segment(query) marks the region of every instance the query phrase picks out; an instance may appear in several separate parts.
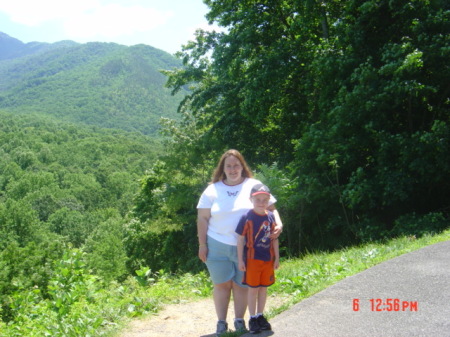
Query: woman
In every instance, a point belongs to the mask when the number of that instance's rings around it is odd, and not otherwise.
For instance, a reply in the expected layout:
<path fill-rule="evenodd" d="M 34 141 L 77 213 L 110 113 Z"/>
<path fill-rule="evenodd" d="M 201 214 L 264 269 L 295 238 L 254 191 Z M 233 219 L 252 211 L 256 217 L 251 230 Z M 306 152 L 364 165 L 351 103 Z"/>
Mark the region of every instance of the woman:
<path fill-rule="evenodd" d="M 235 312 L 236 317 L 234 322 L 235 330 L 245 330 L 244 316 L 247 306 L 247 288 L 242 284 L 243 272 L 239 270 L 237 252 L 237 236 L 235 230 L 241 216 L 247 211 L 253 207 L 249 198 L 252 187 L 261 182 L 255 179 L 245 160 L 239 151 L 231 149 L 225 152 L 222 156 L 214 172 L 211 184 L 205 190 L 201 196 L 197 206 L 198 212 L 197 224 L 199 244 L 198 256 L 207 266 L 214 285 L 213 298 L 218 319 L 217 328 L 217 337 L 227 331 L 228 327 L 226 320 L 231 293 L 233 293 Z M 278 213 L 273 205 L 276 200 L 271 196 L 269 209 L 274 212 L 277 225 L 275 230 L 274 237 L 278 237 L 282 229 L 282 224 Z"/>

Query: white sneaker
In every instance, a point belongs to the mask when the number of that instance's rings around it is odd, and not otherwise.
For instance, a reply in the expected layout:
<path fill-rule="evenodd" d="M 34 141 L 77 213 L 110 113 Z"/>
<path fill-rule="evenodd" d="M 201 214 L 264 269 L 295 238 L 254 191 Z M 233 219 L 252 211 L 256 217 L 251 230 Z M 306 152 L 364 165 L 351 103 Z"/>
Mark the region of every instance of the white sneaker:
<path fill-rule="evenodd" d="M 240 318 L 236 318 L 234 321 L 234 326 L 236 331 L 246 332 L 247 331 L 244 319 Z"/>
<path fill-rule="evenodd" d="M 216 336 L 219 337 L 228 330 L 228 325 L 226 321 L 220 320 L 217 323 Z"/>

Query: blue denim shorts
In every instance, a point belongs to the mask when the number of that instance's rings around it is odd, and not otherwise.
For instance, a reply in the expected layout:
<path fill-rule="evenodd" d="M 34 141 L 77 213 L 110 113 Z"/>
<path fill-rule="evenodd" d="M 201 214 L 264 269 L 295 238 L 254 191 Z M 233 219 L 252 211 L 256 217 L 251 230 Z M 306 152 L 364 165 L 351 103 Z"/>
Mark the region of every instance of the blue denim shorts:
<path fill-rule="evenodd" d="M 248 287 L 242 284 L 244 273 L 238 269 L 238 264 L 237 247 L 235 246 L 222 243 L 208 236 L 207 238 L 208 250 L 206 265 L 213 283 L 216 284 L 224 283 L 230 280 L 232 280 L 240 286 L 243 287 Z"/>

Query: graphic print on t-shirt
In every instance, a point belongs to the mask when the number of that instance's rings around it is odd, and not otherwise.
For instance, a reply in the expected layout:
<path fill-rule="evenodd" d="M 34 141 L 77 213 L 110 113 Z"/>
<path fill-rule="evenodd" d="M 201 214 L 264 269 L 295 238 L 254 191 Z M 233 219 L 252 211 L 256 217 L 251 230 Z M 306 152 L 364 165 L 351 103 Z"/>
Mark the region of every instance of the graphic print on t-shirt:
<path fill-rule="evenodd" d="M 258 241 L 264 243 L 269 239 L 270 233 L 270 225 L 268 221 L 264 221 L 259 228 L 258 232 L 256 233 L 254 241 L 256 247 L 261 247 L 268 248 L 264 245 L 258 244 Z M 262 231 L 263 236 L 259 239 L 258 238 L 258 237 Z"/>
<path fill-rule="evenodd" d="M 228 196 L 231 197 L 236 197 L 238 195 L 239 191 L 232 192 L 228 191 L 227 192 Z"/>
<path fill-rule="evenodd" d="M 257 233 L 254 238 L 255 246 L 256 247 L 261 247 L 267 250 L 270 246 L 270 241 L 269 241 L 269 245 L 264 244 L 269 240 L 270 233 L 270 229 L 271 231 L 270 225 L 268 221 L 264 221 L 260 226 L 260 227 Z M 258 240 L 258 235 L 259 237 L 261 233 L 262 234 L 262 238 L 261 236 Z"/>

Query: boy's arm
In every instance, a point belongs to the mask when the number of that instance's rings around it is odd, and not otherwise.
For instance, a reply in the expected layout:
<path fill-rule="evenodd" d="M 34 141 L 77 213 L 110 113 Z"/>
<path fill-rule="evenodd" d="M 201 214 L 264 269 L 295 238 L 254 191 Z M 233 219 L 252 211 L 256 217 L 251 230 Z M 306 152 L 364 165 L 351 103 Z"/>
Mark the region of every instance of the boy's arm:
<path fill-rule="evenodd" d="M 279 242 L 278 238 L 273 240 L 274 257 L 274 269 L 278 269 L 280 264 L 279 259 L 280 259 L 279 250 Z"/>
<path fill-rule="evenodd" d="M 241 235 L 239 235 L 237 245 L 237 249 L 239 265 L 239 270 L 243 271 L 247 271 L 246 270 L 244 259 L 244 250 L 245 240 L 245 236 Z"/>

